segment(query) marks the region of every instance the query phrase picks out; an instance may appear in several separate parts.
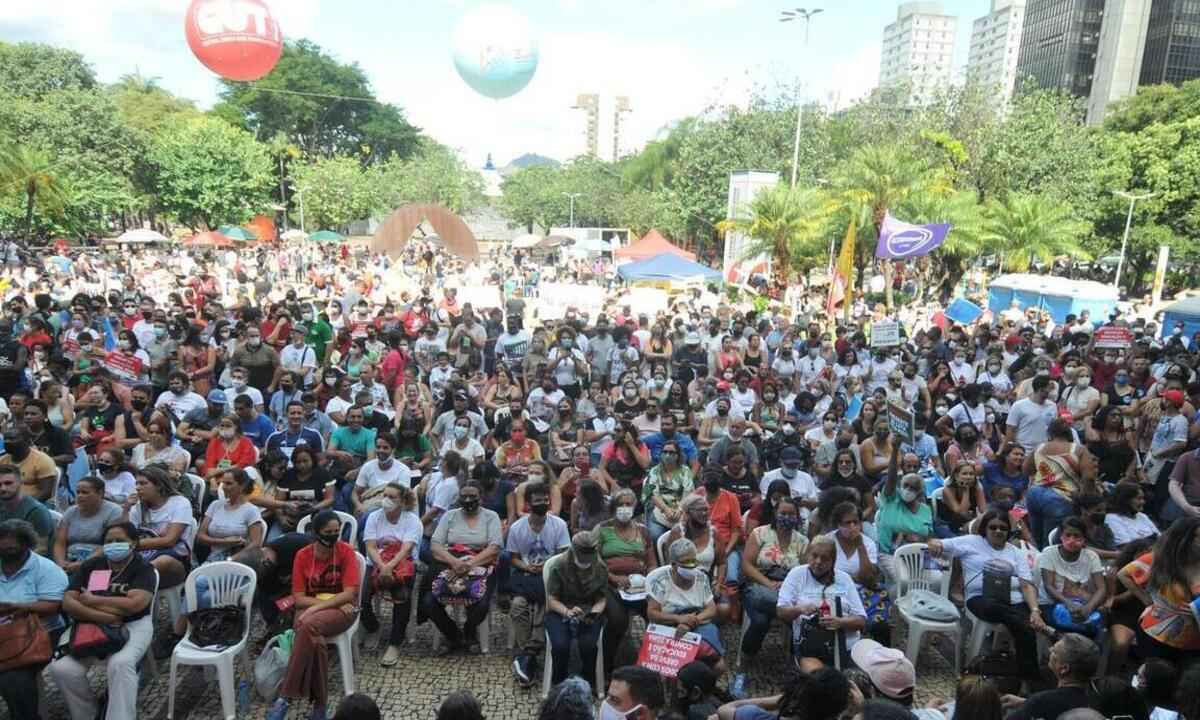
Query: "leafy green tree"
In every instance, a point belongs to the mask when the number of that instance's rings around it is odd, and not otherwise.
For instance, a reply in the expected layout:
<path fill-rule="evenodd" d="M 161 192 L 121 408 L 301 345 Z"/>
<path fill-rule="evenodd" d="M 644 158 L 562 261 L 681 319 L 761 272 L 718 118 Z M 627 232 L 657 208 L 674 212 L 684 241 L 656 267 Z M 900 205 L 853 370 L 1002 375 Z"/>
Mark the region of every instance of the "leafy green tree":
<path fill-rule="evenodd" d="M 1170 123 L 1200 115 L 1200 80 L 1191 80 L 1179 86 L 1169 85 L 1145 86 L 1139 88 L 1136 94 L 1112 105 L 1106 115 L 1104 126 L 1107 130 L 1122 132 L 1137 132 L 1155 124 Z"/>
<path fill-rule="evenodd" d="M 470 167 L 452 149 L 423 137 L 416 153 L 408 159 L 393 157 L 381 166 L 379 175 L 384 189 L 380 194 L 380 210 L 387 211 L 408 203 L 433 203 L 441 205 L 457 213 L 466 213 L 485 204 L 484 191 L 485 187 L 482 175 Z"/>
<path fill-rule="evenodd" d="M 1003 253 L 1004 268 L 1023 272 L 1036 260 L 1047 266 L 1060 256 L 1067 255 L 1080 259 L 1088 257 L 1080 242 L 1086 231 L 1086 227 L 1065 203 L 1040 195 L 1013 193 L 1003 200 L 994 201 L 987 209 L 986 228 L 998 251 Z"/>
<path fill-rule="evenodd" d="M 24 200 L 24 227 L 26 243 L 31 240 L 35 206 L 39 203 L 50 209 L 61 209 L 64 195 L 55 164 L 49 154 L 24 146 L 11 146 L 0 150 L 0 194 L 5 190 L 10 192 L 15 190 Z"/>
<path fill-rule="evenodd" d="M 953 295 L 955 287 L 966 275 L 968 269 L 979 257 L 993 253 L 989 242 L 992 238 L 987 227 L 985 209 L 971 189 L 946 192 L 926 192 L 911 196 L 902 204 L 898 211 L 905 221 L 920 224 L 949 223 L 952 227 L 945 243 L 932 253 L 919 259 L 914 263 L 920 274 L 928 278 L 928 287 L 936 291 L 939 298 L 944 301 Z"/>
<path fill-rule="evenodd" d="M 264 142 L 282 133 L 305 154 L 314 157 L 350 156 L 358 158 L 365 164 L 379 162 L 394 154 L 405 158 L 417 149 L 419 130 L 406 121 L 401 108 L 378 101 L 364 72 L 357 64 L 343 64 L 310 41 L 287 42 L 279 62 L 270 74 L 255 83 L 241 83 L 222 80 L 221 101 L 213 111 L 227 121 L 251 131 Z"/>
<path fill-rule="evenodd" d="M 177 97 L 160 87 L 156 79 L 135 75 L 126 75 L 116 83 L 108 87 L 107 91 L 114 103 L 121 122 L 135 131 L 140 133 L 147 139 L 160 131 L 169 120 L 177 116 L 197 116 L 201 114 L 191 101 Z"/>
<path fill-rule="evenodd" d="M 774 271 L 785 279 L 793 272 L 803 272 L 823 262 L 830 216 L 837 206 L 823 191 L 810 188 L 789 188 L 788 184 L 782 182 L 772 188 L 760 192 L 750 204 L 747 217 L 723 221 L 717 227 L 723 232 L 739 232 L 750 239 L 745 252 L 745 258 L 766 254 L 772 258 Z"/>
<path fill-rule="evenodd" d="M 214 117 L 174 118 L 155 136 L 148 158 L 155 167 L 159 200 L 163 208 L 189 227 L 205 226 L 211 228 L 227 222 L 242 223 L 267 206 L 272 182 L 272 162 L 267 150 L 248 133 Z"/>
<path fill-rule="evenodd" d="M 65 90 L 94 90 L 98 85 L 93 71 L 81 54 L 70 50 L 32 43 L 13 44 L 0 42 L 0 87 L 16 96 L 28 99 L 39 99 L 51 92 Z"/>
<path fill-rule="evenodd" d="M 293 180 L 297 193 L 302 192 L 305 217 L 305 227 L 312 229 L 337 229 L 357 220 L 367 218 L 378 204 L 380 182 L 374 170 L 363 168 L 354 158 L 335 157 L 319 159 L 294 169 Z"/>
<path fill-rule="evenodd" d="M 538 165 L 519 170 L 504 179 L 501 188 L 503 193 L 499 202 L 501 213 L 511 222 L 525 228 L 527 232 L 533 233 L 536 227 L 546 234 L 552 226 L 562 223 L 569 218 L 569 212 L 563 213 L 561 169 L 545 165 Z"/>

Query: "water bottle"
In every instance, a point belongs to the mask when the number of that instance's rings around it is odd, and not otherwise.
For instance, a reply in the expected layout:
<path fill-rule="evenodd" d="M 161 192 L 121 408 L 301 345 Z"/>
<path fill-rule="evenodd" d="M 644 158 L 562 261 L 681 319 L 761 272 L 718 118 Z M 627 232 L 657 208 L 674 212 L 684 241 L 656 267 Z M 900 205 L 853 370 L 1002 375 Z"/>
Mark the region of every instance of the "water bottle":
<path fill-rule="evenodd" d="M 745 698 L 746 694 L 745 688 L 746 680 L 746 675 L 743 673 L 737 673 L 730 689 L 730 695 L 736 700 Z"/>
<path fill-rule="evenodd" d="M 251 700 L 251 693 L 250 686 L 247 680 L 243 679 L 239 684 L 238 689 L 237 702 L 238 714 L 241 715 L 248 713 Z"/>

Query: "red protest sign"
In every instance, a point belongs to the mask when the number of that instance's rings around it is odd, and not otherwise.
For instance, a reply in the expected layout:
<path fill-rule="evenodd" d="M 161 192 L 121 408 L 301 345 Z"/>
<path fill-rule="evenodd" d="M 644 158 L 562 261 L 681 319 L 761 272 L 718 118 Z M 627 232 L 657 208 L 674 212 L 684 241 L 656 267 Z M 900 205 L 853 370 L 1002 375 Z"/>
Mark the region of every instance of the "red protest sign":
<path fill-rule="evenodd" d="M 647 627 L 639 653 L 637 665 L 653 670 L 663 677 L 674 678 L 682 667 L 695 660 L 700 648 L 701 637 L 694 633 L 686 633 L 681 639 L 677 639 L 673 628 L 661 625 L 652 624 Z"/>
<path fill-rule="evenodd" d="M 1127 328 L 1112 326 L 1105 326 L 1094 331 L 1094 347 L 1099 348 L 1112 348 L 1123 349 L 1131 347 L 1133 340 L 1133 333 Z"/>

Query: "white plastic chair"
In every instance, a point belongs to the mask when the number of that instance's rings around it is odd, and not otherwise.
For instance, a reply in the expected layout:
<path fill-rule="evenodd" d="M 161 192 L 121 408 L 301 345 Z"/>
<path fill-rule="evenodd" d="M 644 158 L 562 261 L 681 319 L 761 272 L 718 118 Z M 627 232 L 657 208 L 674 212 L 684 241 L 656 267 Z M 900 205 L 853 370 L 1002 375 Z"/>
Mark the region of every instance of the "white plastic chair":
<path fill-rule="evenodd" d="M 192 495 L 195 501 L 195 506 L 197 510 L 202 512 L 204 496 L 207 489 L 207 481 L 202 477 L 195 474 L 189 473 L 184 476 L 191 484 L 192 488 Z"/>
<path fill-rule="evenodd" d="M 667 541 L 671 535 L 671 531 L 669 530 L 658 537 L 656 544 L 656 551 L 659 565 L 661 566 L 668 563 L 666 561 L 668 550 L 668 545 Z"/>
<path fill-rule="evenodd" d="M 1047 538 L 1047 542 L 1048 546 L 1058 544 L 1057 542 L 1059 534 L 1059 528 L 1053 528 L 1049 533 Z"/>
<path fill-rule="evenodd" d="M 603 655 L 604 629 L 602 628 L 597 639 L 597 646 L 595 676 L 593 687 L 598 699 L 604 697 L 605 690 L 604 679 L 604 666 Z M 553 663 L 551 651 L 551 641 L 548 631 L 545 631 L 545 646 L 543 666 L 543 681 L 542 694 L 543 698 L 547 697 L 551 688 L 553 669 Z M 568 554 L 564 552 L 554 556 L 547 560 L 543 567 L 543 584 L 548 584 L 551 568 L 561 562 L 565 562 Z M 583 667 L 582 672 L 587 670 Z"/>
<path fill-rule="evenodd" d="M 337 649 L 343 682 L 345 696 L 355 693 L 355 676 L 354 665 L 357 652 L 357 646 L 354 640 L 360 625 L 360 618 L 365 584 L 368 580 L 366 560 L 361 553 L 355 553 L 359 565 L 360 583 L 357 605 L 360 609 L 352 625 L 345 631 L 333 637 L 326 638 L 326 645 L 334 645 Z"/>
<path fill-rule="evenodd" d="M 932 508 L 932 515 L 935 520 L 939 517 L 939 504 L 942 502 L 945 486 L 935 489 L 930 495 L 930 500 Z"/>
<path fill-rule="evenodd" d="M 341 523 L 341 531 L 343 539 L 354 548 L 356 543 L 358 528 L 358 523 L 354 516 L 341 511 L 334 511 L 337 515 Z M 296 532 L 301 533 L 306 533 L 312 518 L 311 514 L 304 517 L 298 522 Z M 346 526 L 350 527 L 348 540 L 346 537 Z"/>
<path fill-rule="evenodd" d="M 957 675 L 960 666 L 959 649 L 962 639 L 961 616 L 957 614 L 953 621 L 937 621 L 915 616 L 908 607 L 912 590 L 926 590 L 944 597 L 950 583 L 943 583 L 941 578 L 934 579 L 927 574 L 925 568 L 926 545 L 919 543 L 911 543 L 898 548 L 894 554 L 894 565 L 897 576 L 897 595 L 895 606 L 908 627 L 908 640 L 905 652 L 907 658 L 916 667 L 923 635 L 928 632 L 945 634 L 953 636 L 955 649 L 954 666 Z"/>
<path fill-rule="evenodd" d="M 247 646 L 256 584 L 256 573 L 243 564 L 225 561 L 207 564 L 193 570 L 185 580 L 188 611 L 197 610 L 198 598 L 195 581 L 200 577 L 208 578 L 208 592 L 212 608 L 239 604 L 245 613 L 243 637 L 236 645 L 220 650 L 213 650 L 196 645 L 191 638 L 192 629 L 189 627 L 187 636 L 174 648 L 171 659 L 169 683 L 168 720 L 174 717 L 175 692 L 178 665 L 216 666 L 223 712 L 225 720 L 235 720 L 236 711 L 235 660 L 240 653 L 248 670 L 252 668 Z"/>

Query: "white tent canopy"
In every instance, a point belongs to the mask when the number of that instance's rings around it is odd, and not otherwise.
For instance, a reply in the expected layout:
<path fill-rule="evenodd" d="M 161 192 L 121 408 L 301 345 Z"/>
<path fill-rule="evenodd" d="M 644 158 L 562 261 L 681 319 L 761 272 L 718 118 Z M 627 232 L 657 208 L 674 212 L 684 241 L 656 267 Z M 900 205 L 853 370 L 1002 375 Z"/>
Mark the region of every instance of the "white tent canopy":
<path fill-rule="evenodd" d="M 534 234 L 523 234 L 513 239 L 511 244 L 513 248 L 522 249 L 532 248 L 539 244 L 543 240 L 542 236 Z"/>
<path fill-rule="evenodd" d="M 161 234 L 153 230 L 147 229 L 132 229 L 124 233 L 111 242 L 131 244 L 138 243 L 162 243 L 169 242 L 167 238 Z"/>

